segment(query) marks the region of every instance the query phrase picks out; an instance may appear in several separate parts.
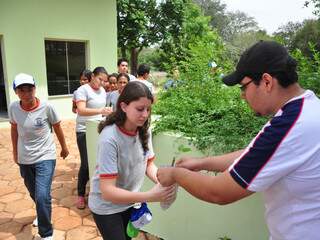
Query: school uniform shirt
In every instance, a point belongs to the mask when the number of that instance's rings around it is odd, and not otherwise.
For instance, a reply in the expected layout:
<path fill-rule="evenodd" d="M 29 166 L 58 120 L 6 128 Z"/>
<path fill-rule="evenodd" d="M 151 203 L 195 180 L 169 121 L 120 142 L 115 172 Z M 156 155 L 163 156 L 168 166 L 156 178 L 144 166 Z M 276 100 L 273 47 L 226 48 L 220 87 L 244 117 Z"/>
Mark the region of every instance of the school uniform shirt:
<path fill-rule="evenodd" d="M 100 188 L 100 179 L 116 179 L 116 186 L 123 189 L 133 192 L 138 192 L 142 186 L 146 172 L 147 164 L 154 160 L 154 154 L 150 138 L 149 141 L 149 151 L 144 152 L 138 134 L 128 133 L 123 129 L 114 124 L 104 128 L 100 134 L 98 142 L 97 159 L 96 169 L 91 181 L 91 185 L 89 197 L 89 208 L 95 213 L 101 215 L 107 215 L 122 212 L 131 207 L 134 204 L 116 204 L 106 200 L 102 199 Z"/>
<path fill-rule="evenodd" d="M 52 132 L 52 125 L 58 124 L 60 120 L 53 106 L 46 102 L 41 102 L 37 98 L 37 105 L 33 109 L 27 110 L 23 109 L 19 101 L 16 101 L 10 104 L 8 113 L 10 121 L 10 123 L 17 126 L 18 136 L 17 148 L 18 156 L 18 163 L 23 164 L 33 164 L 45 160 L 52 160 L 56 159 L 56 149 Z"/>
<path fill-rule="evenodd" d="M 150 91 L 153 96 L 155 93 L 154 87 L 152 83 L 144 79 L 137 79 L 137 78 L 134 80 L 132 81 L 138 81 L 146 85 Z"/>
<path fill-rule="evenodd" d="M 86 107 L 88 108 L 97 109 L 102 108 L 106 106 L 106 93 L 103 87 L 100 87 L 100 88 L 96 90 L 91 87 L 90 84 L 84 84 L 77 89 L 75 93 L 75 101 L 76 103 L 82 101 L 86 103 Z M 86 122 L 89 120 L 102 120 L 102 115 L 100 114 L 89 116 L 81 116 L 78 112 L 76 120 L 76 132 L 85 132 L 86 130 Z"/>
<path fill-rule="evenodd" d="M 114 90 L 116 91 L 113 91 L 108 94 L 107 95 L 106 105 L 112 107 L 113 111 L 116 111 L 117 102 L 120 95 L 119 91 L 118 90 Z"/>
<path fill-rule="evenodd" d="M 270 239 L 274 240 L 319 239 L 320 217 L 320 101 L 312 91 L 307 90 L 304 94 L 287 102 L 262 129 L 245 150 L 241 156 L 230 166 L 229 171 L 234 180 L 244 188 L 254 192 L 262 192 L 266 209 L 265 215 L 270 234 Z"/>

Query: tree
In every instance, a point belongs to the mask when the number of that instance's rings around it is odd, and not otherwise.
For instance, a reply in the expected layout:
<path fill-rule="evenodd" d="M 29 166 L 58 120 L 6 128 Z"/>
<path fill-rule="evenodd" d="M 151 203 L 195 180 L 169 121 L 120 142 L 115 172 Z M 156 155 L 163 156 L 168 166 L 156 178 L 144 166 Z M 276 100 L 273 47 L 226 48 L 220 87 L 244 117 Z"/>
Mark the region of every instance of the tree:
<path fill-rule="evenodd" d="M 234 37 L 237 37 L 237 35 L 243 33 L 247 32 L 251 32 L 260 30 L 257 23 L 254 18 L 249 16 L 245 13 L 240 11 L 235 11 L 237 12 L 229 12 L 227 13 L 228 19 L 228 25 L 224 28 L 223 33 L 224 39 L 229 42 L 233 40 Z"/>
<path fill-rule="evenodd" d="M 315 8 L 315 10 L 313 11 L 314 15 L 315 15 L 319 17 L 320 17 L 320 0 L 308 0 L 307 2 L 306 0 L 304 5 L 307 7 L 310 5 L 311 2 L 314 6 Z"/>
<path fill-rule="evenodd" d="M 200 45 L 213 44 L 222 45 L 221 39 L 216 32 L 212 31 L 212 29 L 209 23 L 210 19 L 211 18 L 203 16 L 200 8 L 195 4 L 191 1 L 185 2 L 184 20 L 181 26 L 181 30 L 179 34 L 173 33 L 169 34 L 167 38 L 161 43 L 160 48 L 160 52 L 161 60 L 166 70 L 173 70 L 171 69 L 178 66 L 182 68 L 182 63 L 193 54 L 190 48 L 194 48 L 197 45 L 202 46 Z M 211 56 L 212 52 L 207 52 L 207 56 Z M 208 51 L 209 49 L 204 50 Z"/>
<path fill-rule="evenodd" d="M 240 55 L 248 48 L 257 42 L 261 40 L 272 40 L 272 37 L 267 34 L 265 30 L 260 30 L 256 31 L 252 30 L 252 31 L 239 32 L 239 33 L 234 34 L 233 39 L 229 42 L 227 43 L 227 47 L 229 56 L 231 60 L 237 61 Z"/>
<path fill-rule="evenodd" d="M 224 30 L 228 24 L 229 20 L 226 11 L 226 4 L 222 4 L 220 0 L 194 0 L 195 3 L 202 9 L 203 13 L 205 16 L 209 16 L 211 17 L 210 22 L 210 24 L 214 30 L 215 28 L 221 37 L 224 33 Z"/>
<path fill-rule="evenodd" d="M 117 3 L 117 8 L 118 12 L 117 16 L 118 30 L 118 45 L 121 50 L 122 57 L 126 57 L 128 51 L 130 54 L 131 73 L 136 74 L 138 56 L 142 49 L 159 43 L 165 40 L 171 33 L 179 34 L 181 28 L 181 24 L 183 20 L 184 0 L 168 0 L 164 1 L 150 0 L 119 0 Z"/>
<path fill-rule="evenodd" d="M 210 16 L 210 24 L 222 37 L 226 42 L 231 42 L 235 35 L 246 32 L 253 31 L 258 31 L 259 29 L 258 25 L 254 18 L 249 16 L 245 13 L 240 11 L 230 12 L 226 11 L 226 5 L 219 0 L 193 0 L 202 10 L 205 16 Z"/>
<path fill-rule="evenodd" d="M 320 20 L 305 20 L 302 27 L 296 32 L 292 41 L 292 44 L 291 48 L 292 50 L 297 48 L 301 50 L 304 55 L 311 57 L 313 56 L 313 52 L 310 48 L 309 43 L 313 44 L 313 46 L 316 51 L 320 51 L 320 41 L 319 43 L 320 35 Z"/>
<path fill-rule="evenodd" d="M 298 30 L 302 28 L 303 24 L 299 22 L 291 22 L 291 21 L 286 24 L 279 27 L 273 34 L 275 38 L 283 44 L 290 49 L 292 49 L 292 43 L 294 39 L 295 35 Z"/>

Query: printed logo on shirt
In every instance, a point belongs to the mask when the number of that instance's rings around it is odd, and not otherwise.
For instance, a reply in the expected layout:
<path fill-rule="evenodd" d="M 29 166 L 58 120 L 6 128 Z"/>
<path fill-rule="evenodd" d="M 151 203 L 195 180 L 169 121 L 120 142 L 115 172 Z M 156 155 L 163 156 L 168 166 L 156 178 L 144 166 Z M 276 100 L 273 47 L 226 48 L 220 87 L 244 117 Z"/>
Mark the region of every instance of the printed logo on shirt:
<path fill-rule="evenodd" d="M 36 118 L 35 121 L 35 127 L 42 127 L 44 124 L 44 122 L 42 118 Z"/>

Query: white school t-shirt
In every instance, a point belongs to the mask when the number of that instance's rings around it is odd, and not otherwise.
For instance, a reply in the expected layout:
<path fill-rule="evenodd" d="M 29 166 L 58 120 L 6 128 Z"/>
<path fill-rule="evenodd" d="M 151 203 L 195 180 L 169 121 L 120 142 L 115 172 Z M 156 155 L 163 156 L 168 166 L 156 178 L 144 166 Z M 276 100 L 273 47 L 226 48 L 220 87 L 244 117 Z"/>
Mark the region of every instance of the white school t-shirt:
<path fill-rule="evenodd" d="M 17 147 L 18 157 L 18 163 L 23 164 L 33 164 L 45 160 L 56 160 L 56 149 L 52 132 L 52 125 L 60 123 L 60 120 L 53 106 L 47 102 L 43 102 L 37 99 L 37 106 L 33 109 L 28 111 L 23 109 L 20 104 L 20 101 L 16 101 L 10 104 L 8 113 L 11 124 L 17 125 L 18 137 Z"/>
<path fill-rule="evenodd" d="M 86 107 L 88 108 L 97 109 L 102 108 L 106 106 L 106 93 L 103 87 L 101 87 L 97 90 L 93 89 L 89 84 L 85 84 L 81 86 L 75 91 L 75 102 L 83 101 L 86 103 Z M 76 132 L 85 132 L 86 130 L 86 121 L 91 120 L 102 120 L 102 115 L 100 114 L 89 116 L 81 116 L 78 112 L 76 120 Z"/>

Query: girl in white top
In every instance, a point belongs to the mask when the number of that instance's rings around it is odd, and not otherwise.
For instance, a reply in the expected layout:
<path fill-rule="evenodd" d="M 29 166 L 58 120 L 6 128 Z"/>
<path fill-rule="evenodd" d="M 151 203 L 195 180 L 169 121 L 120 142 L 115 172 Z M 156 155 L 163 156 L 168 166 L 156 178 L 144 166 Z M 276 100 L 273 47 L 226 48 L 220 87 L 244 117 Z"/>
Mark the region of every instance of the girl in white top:
<path fill-rule="evenodd" d="M 84 69 L 86 70 L 84 70 L 80 73 L 80 77 L 79 81 L 80 85 L 81 86 L 90 82 L 92 73 L 90 70 Z M 73 113 L 77 113 L 77 109 L 75 97 L 76 95 L 76 89 L 73 93 L 72 104 L 72 111 Z"/>
<path fill-rule="evenodd" d="M 78 148 L 79 148 L 81 163 L 78 175 L 78 197 L 76 205 L 79 209 L 85 209 L 85 195 L 86 185 L 89 179 L 89 174 L 87 154 L 86 137 L 86 122 L 89 120 L 101 120 L 102 116 L 106 116 L 112 112 L 111 108 L 106 107 L 106 93 L 102 85 L 103 81 L 108 78 L 107 71 L 102 67 L 96 67 L 92 73 L 91 80 L 88 84 L 85 84 L 79 87 L 76 92 L 75 97 L 77 108 L 76 131 Z"/>
<path fill-rule="evenodd" d="M 97 162 L 96 170 L 91 182 L 91 188 L 89 196 L 89 207 L 93 213 L 94 219 L 103 239 L 114 240 L 124 240 L 131 239 L 126 233 L 126 229 L 132 208 L 134 203 L 143 202 L 155 202 L 166 201 L 174 196 L 175 187 L 169 187 L 165 188 L 160 186 L 156 176 L 157 168 L 153 161 L 154 155 L 149 137 L 149 126 L 151 106 L 153 100 L 153 96 L 147 87 L 139 82 L 135 81 L 128 83 L 120 95 L 117 104 L 117 110 L 113 113 L 106 117 L 106 120 L 100 123 L 99 128 L 100 135 L 98 143 Z M 139 192 L 146 174 L 156 185 L 150 190 L 146 192 Z"/>
<path fill-rule="evenodd" d="M 128 74 L 124 73 L 119 73 L 117 77 L 117 90 L 111 92 L 107 94 L 107 106 L 113 107 L 112 108 L 114 112 L 116 110 L 117 102 L 118 99 L 125 86 L 127 85 L 130 80 Z"/>

